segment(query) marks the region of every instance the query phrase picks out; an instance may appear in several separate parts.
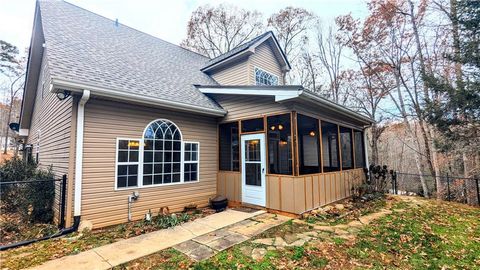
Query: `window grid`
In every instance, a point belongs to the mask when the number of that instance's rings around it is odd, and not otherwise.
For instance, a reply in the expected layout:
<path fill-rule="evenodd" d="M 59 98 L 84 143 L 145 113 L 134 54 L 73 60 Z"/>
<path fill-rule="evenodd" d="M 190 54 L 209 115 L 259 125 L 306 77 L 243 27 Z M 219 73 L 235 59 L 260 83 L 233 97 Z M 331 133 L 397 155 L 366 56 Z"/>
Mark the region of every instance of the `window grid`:
<path fill-rule="evenodd" d="M 197 142 L 185 142 L 184 145 L 184 182 L 191 182 L 198 181 L 199 177 L 199 143 Z"/>
<path fill-rule="evenodd" d="M 256 67 L 254 73 L 255 71 L 255 79 L 256 85 L 278 85 L 278 76 L 276 76 L 259 68 Z"/>
<path fill-rule="evenodd" d="M 117 138 L 116 161 L 116 180 L 115 189 L 136 188 L 164 185 L 194 182 L 199 182 L 199 142 L 183 142 L 181 133 L 176 125 L 168 120 L 156 120 L 147 126 L 142 139 Z M 185 145 L 187 145 L 188 149 L 186 156 L 184 151 Z M 188 178 L 185 180 L 185 170 L 188 174 Z M 184 157 L 187 156 L 187 161 Z"/>
<path fill-rule="evenodd" d="M 116 182 L 116 188 L 138 187 L 138 178 L 139 156 L 140 140 L 136 139 L 122 139 L 118 138 L 117 141 L 117 151 Z"/>
<path fill-rule="evenodd" d="M 181 182 L 181 138 L 180 130 L 171 122 L 166 120 L 159 120 L 152 123 L 145 132 L 144 139 L 143 185 L 148 185 L 174 183 Z"/>

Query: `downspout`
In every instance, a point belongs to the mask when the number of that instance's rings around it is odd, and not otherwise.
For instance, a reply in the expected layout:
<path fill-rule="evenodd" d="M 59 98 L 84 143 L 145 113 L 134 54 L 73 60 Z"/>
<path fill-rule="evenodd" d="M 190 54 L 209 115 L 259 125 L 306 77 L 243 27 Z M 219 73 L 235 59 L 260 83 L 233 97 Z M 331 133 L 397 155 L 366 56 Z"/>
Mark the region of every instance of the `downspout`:
<path fill-rule="evenodd" d="M 364 136 L 363 141 L 365 152 L 365 162 L 366 168 L 369 168 L 368 151 L 368 140 L 367 136 L 366 129 L 363 129 L 363 134 Z"/>
<path fill-rule="evenodd" d="M 75 178 L 74 201 L 74 223 L 79 223 L 81 215 L 81 206 L 82 184 L 83 156 L 83 148 L 84 126 L 84 115 L 85 105 L 90 97 L 90 90 L 83 90 L 83 93 L 78 105 L 77 116 L 76 132 L 75 169 Z"/>

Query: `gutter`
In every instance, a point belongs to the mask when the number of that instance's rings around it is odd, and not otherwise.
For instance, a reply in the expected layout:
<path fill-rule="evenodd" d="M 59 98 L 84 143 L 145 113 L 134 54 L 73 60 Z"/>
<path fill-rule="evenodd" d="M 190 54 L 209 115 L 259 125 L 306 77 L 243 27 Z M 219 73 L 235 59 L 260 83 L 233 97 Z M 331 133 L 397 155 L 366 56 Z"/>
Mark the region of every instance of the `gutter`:
<path fill-rule="evenodd" d="M 73 92 L 82 93 L 83 89 L 89 89 L 92 95 L 126 101 L 132 103 L 140 104 L 185 111 L 192 112 L 205 115 L 221 117 L 225 116 L 226 111 L 222 109 L 207 108 L 199 106 L 173 101 L 166 100 L 148 96 L 137 94 L 128 93 L 123 90 L 115 89 L 109 89 L 74 81 L 69 81 L 57 78 L 52 78 L 51 81 L 52 86 L 51 88 L 51 92 L 59 92 L 64 90 L 68 90 Z"/>
<path fill-rule="evenodd" d="M 84 125 L 84 115 L 85 105 L 90 97 L 90 90 L 83 90 L 83 93 L 78 105 L 77 113 L 76 134 L 76 140 L 75 173 L 75 179 L 74 202 L 74 218 L 80 219 L 81 213 L 81 205 L 82 183 L 83 155 L 83 147 Z"/>

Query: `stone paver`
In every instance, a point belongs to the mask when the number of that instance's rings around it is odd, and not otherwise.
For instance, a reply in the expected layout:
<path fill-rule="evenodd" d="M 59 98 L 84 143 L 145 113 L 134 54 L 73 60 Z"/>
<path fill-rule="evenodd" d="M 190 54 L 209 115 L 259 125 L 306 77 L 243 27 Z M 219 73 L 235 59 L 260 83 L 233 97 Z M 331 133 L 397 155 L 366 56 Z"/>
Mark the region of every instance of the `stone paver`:
<path fill-rule="evenodd" d="M 275 238 L 265 238 L 261 239 L 257 239 L 251 242 L 257 244 L 269 245 L 273 245 L 273 244 L 275 240 Z"/>
<path fill-rule="evenodd" d="M 209 258 L 215 254 L 214 250 L 204 245 L 194 241 L 190 240 L 185 242 L 184 242 L 174 246 L 174 248 L 186 254 L 191 258 L 196 261 L 200 261 Z"/>
<path fill-rule="evenodd" d="M 219 239 L 213 241 L 205 245 L 217 251 L 221 251 L 226 249 L 230 247 L 245 241 L 249 239 L 249 237 L 239 234 L 233 233 L 229 235 Z"/>
<path fill-rule="evenodd" d="M 254 260 L 260 260 L 266 255 L 267 251 L 265 248 L 257 248 L 253 249 L 253 250 L 251 255 Z"/>
<path fill-rule="evenodd" d="M 71 256 L 67 256 L 54 260 L 49 261 L 39 266 L 31 268 L 40 270 L 55 269 L 63 270 L 104 269 L 109 269 L 113 267 L 127 262 L 162 250 L 222 228 L 254 217 L 265 213 L 265 211 L 258 211 L 253 213 L 249 213 L 228 209 L 228 210 L 218 213 L 172 228 L 157 231 L 123 240 L 96 248 Z M 203 245 L 196 248 L 196 258 L 200 260 L 214 254 L 213 250 Z"/>

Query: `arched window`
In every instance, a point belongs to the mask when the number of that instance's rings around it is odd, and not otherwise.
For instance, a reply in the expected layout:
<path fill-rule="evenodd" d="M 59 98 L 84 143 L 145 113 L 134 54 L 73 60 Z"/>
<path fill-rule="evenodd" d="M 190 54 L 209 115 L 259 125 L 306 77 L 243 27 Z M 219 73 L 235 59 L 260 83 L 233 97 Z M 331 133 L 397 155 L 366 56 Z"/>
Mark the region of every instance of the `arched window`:
<path fill-rule="evenodd" d="M 159 184 L 177 183 L 181 181 L 182 145 L 182 135 L 180 130 L 172 121 L 161 119 L 150 123 L 145 130 L 143 136 L 144 141 L 143 162 L 143 186 Z"/>

